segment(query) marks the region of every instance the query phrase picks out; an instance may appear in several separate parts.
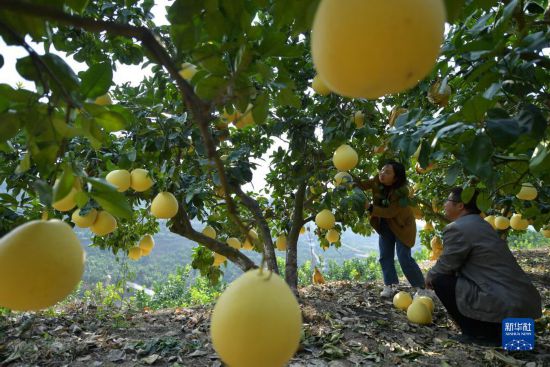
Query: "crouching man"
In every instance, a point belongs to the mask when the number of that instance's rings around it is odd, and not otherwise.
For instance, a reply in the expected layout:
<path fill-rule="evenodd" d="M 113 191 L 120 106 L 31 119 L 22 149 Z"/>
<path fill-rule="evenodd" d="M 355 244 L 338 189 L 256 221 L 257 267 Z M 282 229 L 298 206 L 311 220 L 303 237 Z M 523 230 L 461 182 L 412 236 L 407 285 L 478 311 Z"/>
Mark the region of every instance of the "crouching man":
<path fill-rule="evenodd" d="M 541 318 L 541 296 L 518 264 L 505 241 L 501 239 L 491 225 L 480 217 L 480 211 L 476 205 L 477 191 L 468 203 L 461 201 L 462 188 L 453 188 L 444 206 L 445 215 L 452 222 L 443 229 L 443 252 L 435 265 L 428 273 L 425 280 L 427 288 L 433 289 L 451 316 L 462 330 L 462 335 L 452 338 L 464 343 L 473 343 L 490 346 L 501 346 L 502 320 L 509 317 L 520 318 Z"/>

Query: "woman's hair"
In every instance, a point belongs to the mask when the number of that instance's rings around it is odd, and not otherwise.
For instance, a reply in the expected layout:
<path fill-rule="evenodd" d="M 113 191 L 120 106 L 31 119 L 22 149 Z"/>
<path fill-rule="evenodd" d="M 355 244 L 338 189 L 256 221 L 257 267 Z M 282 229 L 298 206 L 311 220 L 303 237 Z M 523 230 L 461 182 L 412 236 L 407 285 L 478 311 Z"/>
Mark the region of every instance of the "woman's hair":
<path fill-rule="evenodd" d="M 398 189 L 407 184 L 406 171 L 404 165 L 394 160 L 390 160 L 385 162 L 382 166 L 391 165 L 393 169 L 394 173 L 394 182 L 391 186 L 392 190 Z"/>

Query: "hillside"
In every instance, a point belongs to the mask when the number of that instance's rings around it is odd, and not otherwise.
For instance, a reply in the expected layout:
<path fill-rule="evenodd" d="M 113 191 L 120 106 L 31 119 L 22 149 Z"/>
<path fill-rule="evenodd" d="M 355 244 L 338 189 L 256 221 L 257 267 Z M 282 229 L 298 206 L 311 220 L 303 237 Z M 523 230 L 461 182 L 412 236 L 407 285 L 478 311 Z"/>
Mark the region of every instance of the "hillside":
<path fill-rule="evenodd" d="M 300 349 L 290 363 L 291 367 L 312 366 L 320 367 L 375 366 L 517 366 L 540 367 L 550 365 L 550 247 L 532 250 L 523 250 L 516 252 L 520 264 L 530 276 L 543 298 L 545 316 L 536 323 L 536 349 L 532 352 L 507 352 L 500 349 L 458 344 L 448 338 L 457 331 L 441 305 L 437 302 L 433 325 L 421 326 L 408 323 L 404 314 L 392 307 L 391 301 L 381 300 L 378 295 L 382 285 L 378 282 L 366 284 L 355 282 L 339 282 L 310 286 L 300 289 L 299 296 L 304 323 L 304 336 Z M 31 365 L 52 366 L 68 365 L 76 367 L 101 366 L 217 366 L 223 366 L 212 348 L 208 335 L 211 307 L 182 308 L 154 311 L 142 310 L 122 311 L 118 309 L 101 309 L 88 304 L 76 303 L 55 311 L 35 314 L 18 314 L 0 318 L 0 365 L 14 367 Z"/>

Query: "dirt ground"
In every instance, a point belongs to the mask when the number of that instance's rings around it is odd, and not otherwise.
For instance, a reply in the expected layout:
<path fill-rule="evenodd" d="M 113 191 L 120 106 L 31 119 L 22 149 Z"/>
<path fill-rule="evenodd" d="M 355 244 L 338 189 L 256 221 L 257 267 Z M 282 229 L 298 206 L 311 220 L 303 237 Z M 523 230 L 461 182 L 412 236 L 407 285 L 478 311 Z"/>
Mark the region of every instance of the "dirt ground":
<path fill-rule="evenodd" d="M 288 366 L 325 366 L 336 367 L 359 366 L 524 366 L 529 367 L 550 366 L 550 248 L 516 251 L 519 263 L 529 275 L 542 295 L 545 314 L 536 324 L 536 350 L 527 352 L 509 352 L 502 349 L 459 344 L 447 337 L 458 332 L 440 303 L 436 303 L 433 325 L 421 326 L 408 323 L 405 313 L 394 308 L 390 300 L 381 300 L 378 295 L 382 286 L 380 282 L 364 283 L 343 281 L 305 287 L 299 290 L 299 300 L 303 311 L 304 335 L 299 351 Z M 79 302 L 50 313 L 19 313 L 0 318 L 0 366 L 194 366 L 224 366 L 213 349 L 209 339 L 209 325 L 210 307 L 182 308 L 133 312 L 100 309 Z M 431 267 L 431 262 L 424 262 L 421 267 Z M 402 290 L 411 290 L 403 285 Z"/>

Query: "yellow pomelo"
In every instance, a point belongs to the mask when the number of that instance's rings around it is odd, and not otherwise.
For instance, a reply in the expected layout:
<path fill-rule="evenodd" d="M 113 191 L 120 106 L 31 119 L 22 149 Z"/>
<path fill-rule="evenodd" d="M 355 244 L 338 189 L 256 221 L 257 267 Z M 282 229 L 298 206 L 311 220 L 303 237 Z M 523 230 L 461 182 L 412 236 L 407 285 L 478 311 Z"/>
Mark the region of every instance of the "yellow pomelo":
<path fill-rule="evenodd" d="M 520 192 L 515 196 L 519 199 L 528 201 L 533 200 L 537 197 L 537 191 L 535 187 L 530 183 L 523 183 Z"/>
<path fill-rule="evenodd" d="M 105 95 L 100 96 L 95 99 L 95 104 L 103 106 L 112 104 L 112 101 L 109 95 L 107 94 L 103 94 Z"/>
<path fill-rule="evenodd" d="M 483 219 L 486 221 L 494 228 L 492 229 L 496 229 L 495 221 L 495 217 L 494 215 L 491 215 L 487 216 Z"/>
<path fill-rule="evenodd" d="M 37 310 L 52 306 L 69 295 L 78 284 L 84 271 L 85 254 L 78 238 L 69 225 L 57 219 L 47 221 L 37 220 L 28 222 L 16 228 L 0 239 L 0 306 L 19 311 Z"/>
<path fill-rule="evenodd" d="M 338 231 L 334 229 L 330 229 L 326 234 L 325 238 L 326 238 L 329 243 L 333 243 L 337 242 L 340 238 L 340 235 Z"/>
<path fill-rule="evenodd" d="M 433 69 L 443 40 L 446 12 L 443 0 L 394 0 L 390 1 L 368 0 L 322 0 L 315 15 L 311 35 L 311 50 L 314 64 L 318 74 L 332 91 L 347 97 L 375 99 L 386 94 L 402 92 L 414 86 Z"/>
<path fill-rule="evenodd" d="M 336 168 L 340 171 L 347 171 L 354 168 L 358 162 L 358 156 L 355 150 L 351 146 L 344 144 L 339 147 L 335 150 L 333 157 L 333 163 Z"/>
<path fill-rule="evenodd" d="M 255 229 L 250 229 L 248 233 L 249 236 L 254 240 L 258 240 L 259 238 L 258 234 Z"/>
<path fill-rule="evenodd" d="M 243 249 L 250 250 L 254 249 L 253 248 L 253 245 L 247 238 L 243 243 Z"/>
<path fill-rule="evenodd" d="M 339 171 L 334 177 L 334 185 L 337 187 L 343 184 L 346 184 L 352 182 L 353 180 L 352 176 L 348 173 L 344 171 Z"/>
<path fill-rule="evenodd" d="M 287 239 L 285 235 L 279 235 L 276 240 L 276 248 L 280 251 L 286 251 L 287 247 Z"/>
<path fill-rule="evenodd" d="M 435 236 L 431 239 L 430 243 L 432 250 L 443 250 L 443 244 L 439 236 Z"/>
<path fill-rule="evenodd" d="M 235 123 L 241 116 L 241 115 L 240 111 L 236 110 L 235 109 L 233 113 L 228 113 L 224 107 L 222 115 L 222 119 L 227 126 L 230 123 Z"/>
<path fill-rule="evenodd" d="M 510 225 L 510 220 L 507 218 L 503 216 L 497 216 L 494 221 L 495 227 L 495 228 L 499 230 L 503 230 L 507 229 Z"/>
<path fill-rule="evenodd" d="M 521 214 L 517 213 L 512 216 L 510 220 L 510 226 L 515 230 L 525 230 L 527 229 L 529 225 L 529 221 L 525 219 L 523 219 Z"/>
<path fill-rule="evenodd" d="M 231 247 L 236 249 L 240 249 L 241 248 L 241 244 L 240 240 L 234 237 L 231 237 L 227 239 L 226 243 Z"/>
<path fill-rule="evenodd" d="M 430 297 L 426 296 L 419 296 L 414 299 L 415 302 L 420 302 L 424 303 L 431 313 L 433 313 L 434 307 L 434 303 L 432 299 Z"/>
<path fill-rule="evenodd" d="M 423 218 L 423 214 L 421 209 L 417 207 L 413 207 L 410 209 L 412 209 L 415 219 L 417 219 L 419 220 Z"/>
<path fill-rule="evenodd" d="M 141 255 L 144 256 L 148 256 L 151 252 L 153 250 L 146 250 L 142 248 L 141 251 Z"/>
<path fill-rule="evenodd" d="M 313 78 L 312 85 L 312 87 L 315 92 L 320 95 L 325 96 L 331 93 L 331 91 L 326 85 L 322 79 L 317 75 Z"/>
<path fill-rule="evenodd" d="M 424 302 L 414 300 L 410 305 L 407 310 L 407 317 L 410 322 L 423 325 L 424 324 L 428 324 L 432 322 L 432 315 L 428 307 Z"/>
<path fill-rule="evenodd" d="M 393 298 L 393 305 L 397 308 L 402 310 L 406 310 L 410 306 L 413 301 L 412 297 L 409 293 L 404 291 L 399 291 L 401 292 L 396 293 Z"/>
<path fill-rule="evenodd" d="M 151 214 L 157 218 L 162 219 L 169 219 L 173 217 L 177 214 L 179 206 L 177 200 L 173 194 L 169 192 L 160 192 L 153 200 L 151 206 Z"/>
<path fill-rule="evenodd" d="M 76 225 L 81 228 L 87 228 L 91 226 L 95 221 L 97 217 L 97 211 L 96 209 L 92 209 L 86 214 L 82 216 L 80 214 L 81 209 L 78 209 L 73 212 L 71 217 L 72 221 Z"/>
<path fill-rule="evenodd" d="M 191 81 L 191 80 L 197 72 L 197 69 L 195 65 L 185 62 L 187 63 L 182 63 L 179 73 L 180 76 L 187 81 Z"/>
<path fill-rule="evenodd" d="M 72 210 L 76 205 L 75 197 L 76 195 L 80 190 L 74 186 L 72 187 L 70 192 L 63 198 L 57 201 L 52 204 L 52 207 L 59 211 L 64 212 Z M 56 190 L 56 186 L 60 183 L 56 180 L 55 184 L 54 185 L 54 191 Z"/>
<path fill-rule="evenodd" d="M 203 234 L 208 237 L 214 239 L 216 238 L 217 234 L 215 229 L 211 226 L 207 226 L 203 229 L 202 234 Z"/>
<path fill-rule="evenodd" d="M 437 80 L 430 88 L 427 95 L 428 99 L 431 103 L 435 104 L 441 107 L 445 107 L 448 103 L 451 95 L 451 88 L 448 84 L 441 90 L 441 82 Z"/>
<path fill-rule="evenodd" d="M 312 283 L 315 284 L 325 284 L 326 282 L 325 278 L 317 267 L 316 268 L 315 266 L 314 271 L 312 278 Z"/>
<path fill-rule="evenodd" d="M 434 231 L 434 228 L 431 222 L 426 222 L 423 228 L 424 231 Z"/>
<path fill-rule="evenodd" d="M 253 108 L 252 104 L 247 105 L 247 109 L 244 114 L 241 115 L 234 123 L 236 127 L 240 129 L 249 126 L 254 125 L 255 123 L 252 112 L 252 108 Z"/>
<path fill-rule="evenodd" d="M 148 234 L 147 234 L 143 236 L 139 242 L 138 247 L 145 251 L 149 252 L 154 248 L 155 244 L 155 242 L 152 236 Z"/>
<path fill-rule="evenodd" d="M 323 209 L 322 211 L 317 214 L 315 218 L 315 222 L 319 228 L 320 228 L 328 230 L 333 228 L 335 224 L 335 217 L 333 213 L 329 210 L 327 209 Z"/>
<path fill-rule="evenodd" d="M 131 171 L 131 187 L 134 191 L 138 192 L 142 192 L 147 190 L 153 186 L 154 182 L 150 176 L 148 171 L 144 169 L 139 168 Z"/>
<path fill-rule="evenodd" d="M 355 125 L 356 125 L 356 128 L 360 128 L 364 126 L 364 113 L 361 111 L 356 111 L 354 114 L 353 120 Z"/>
<path fill-rule="evenodd" d="M 129 171 L 123 169 L 121 170 L 114 170 L 108 173 L 106 177 L 106 180 L 117 188 L 117 191 L 122 192 L 126 191 L 130 187 L 131 183 L 131 176 Z"/>
<path fill-rule="evenodd" d="M 265 270 L 254 269 L 247 272 L 232 282 L 219 298 L 212 313 L 210 330 L 213 347 L 225 363 L 230 366 L 241 367 L 278 367 L 285 366 L 298 349 L 301 331 L 302 321 L 300 308 L 295 296 L 282 278 L 276 274 L 271 274 Z"/>
<path fill-rule="evenodd" d="M 115 218 L 109 213 L 105 211 L 98 211 L 96 219 L 94 223 L 90 228 L 93 233 L 98 236 L 104 236 L 114 231 L 117 227 L 117 222 Z"/>
<path fill-rule="evenodd" d="M 129 249 L 128 254 L 128 258 L 130 258 L 132 260 L 139 260 L 142 256 L 142 252 L 143 252 L 142 248 L 136 246 Z"/>
<path fill-rule="evenodd" d="M 306 229 L 303 225 L 300 230 L 299 234 L 304 234 L 306 233 Z"/>
<path fill-rule="evenodd" d="M 542 235 L 546 238 L 550 238 L 550 229 L 541 229 L 541 231 Z"/>
<path fill-rule="evenodd" d="M 214 266 L 218 267 L 224 263 L 227 259 L 226 257 L 220 254 L 216 253 L 214 253 L 214 261 L 213 266 Z"/>

